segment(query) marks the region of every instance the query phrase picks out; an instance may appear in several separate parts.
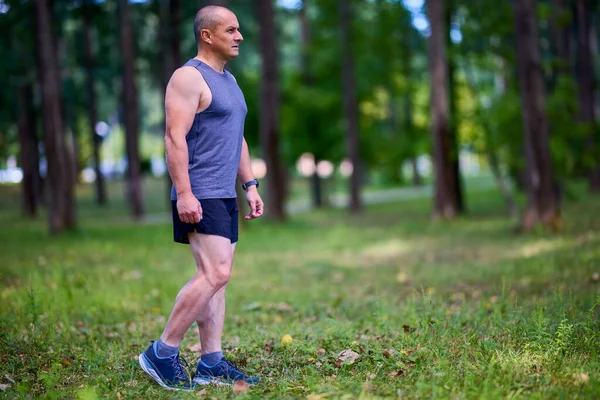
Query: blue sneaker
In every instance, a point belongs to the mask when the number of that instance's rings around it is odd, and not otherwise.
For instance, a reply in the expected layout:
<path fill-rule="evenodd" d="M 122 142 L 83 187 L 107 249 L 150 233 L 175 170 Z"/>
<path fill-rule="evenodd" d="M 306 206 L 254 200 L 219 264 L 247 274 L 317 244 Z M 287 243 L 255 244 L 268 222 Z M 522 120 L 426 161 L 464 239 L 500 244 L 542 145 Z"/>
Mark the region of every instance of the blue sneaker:
<path fill-rule="evenodd" d="M 180 361 L 186 361 L 179 358 L 179 354 L 171 357 L 158 357 L 156 349 L 156 342 L 152 342 L 148 349 L 139 356 L 139 363 L 142 369 L 164 388 L 171 390 L 183 390 L 190 391 L 197 387 L 195 383 L 191 382 Z"/>
<path fill-rule="evenodd" d="M 217 363 L 210 367 L 201 361 L 198 363 L 196 372 L 194 378 L 194 382 L 201 385 L 204 385 L 212 383 L 219 385 L 233 385 L 237 381 L 243 381 L 251 385 L 259 384 L 260 378 L 247 376 L 231 363 L 224 358 L 223 358 Z"/>

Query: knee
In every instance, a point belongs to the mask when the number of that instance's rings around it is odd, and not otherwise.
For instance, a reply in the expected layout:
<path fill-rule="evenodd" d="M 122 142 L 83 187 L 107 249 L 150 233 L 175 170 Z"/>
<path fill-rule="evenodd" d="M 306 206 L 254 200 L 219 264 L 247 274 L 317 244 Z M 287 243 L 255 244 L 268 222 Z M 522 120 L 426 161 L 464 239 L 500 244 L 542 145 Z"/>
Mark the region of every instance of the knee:
<path fill-rule="evenodd" d="M 210 284 L 215 290 L 218 290 L 227 284 L 230 278 L 231 274 L 231 259 L 224 258 L 215 262 L 210 266 L 206 272 L 207 277 Z"/>

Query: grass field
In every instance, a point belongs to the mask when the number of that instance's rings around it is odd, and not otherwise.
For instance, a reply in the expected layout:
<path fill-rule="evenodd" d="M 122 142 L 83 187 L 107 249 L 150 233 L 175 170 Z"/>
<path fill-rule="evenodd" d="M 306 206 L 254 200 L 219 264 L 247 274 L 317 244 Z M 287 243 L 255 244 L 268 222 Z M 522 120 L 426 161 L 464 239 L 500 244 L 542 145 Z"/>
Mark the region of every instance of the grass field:
<path fill-rule="evenodd" d="M 200 393 L 183 394 L 164 391 L 140 370 L 136 357 L 160 334 L 179 288 L 195 271 L 188 247 L 172 243 L 170 224 L 136 224 L 112 216 L 127 214 L 115 201 L 107 211 L 96 210 L 84 193 L 80 205 L 81 230 L 58 237 L 47 237 L 45 220 L 25 221 L 19 218 L 14 189 L 0 187 L 0 398 L 129 398 L 133 399 L 190 398 L 297 398 L 320 399 L 431 398 L 600 398 L 600 306 L 600 198 L 582 195 L 564 205 L 564 230 L 557 235 L 538 231 L 523 237 L 510 233 L 514 223 L 504 216 L 500 196 L 493 191 L 468 194 L 469 215 L 451 223 L 430 221 L 430 200 L 418 199 L 368 207 L 364 215 L 349 215 L 345 210 L 327 210 L 295 215 L 284 226 L 258 221 L 243 226 L 228 291 L 224 351 L 234 363 L 264 378 L 262 384 L 239 394 L 230 388 L 206 387 Z M 189 348 L 198 342 L 195 329 L 190 329 L 182 344 L 183 356 L 193 365 L 199 356 Z M 281 338 L 288 333 L 294 341 L 282 346 Z"/>

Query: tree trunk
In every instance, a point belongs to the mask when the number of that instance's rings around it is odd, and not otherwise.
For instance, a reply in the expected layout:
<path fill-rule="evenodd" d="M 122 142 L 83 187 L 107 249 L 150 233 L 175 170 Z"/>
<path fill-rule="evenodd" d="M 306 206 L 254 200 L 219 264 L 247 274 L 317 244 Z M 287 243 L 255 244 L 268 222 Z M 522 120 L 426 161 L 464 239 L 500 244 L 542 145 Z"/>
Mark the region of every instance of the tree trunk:
<path fill-rule="evenodd" d="M 137 88 L 135 78 L 135 66 L 134 39 L 129 12 L 129 5 L 127 0 L 119 0 L 120 20 L 120 34 L 121 50 L 123 61 L 123 116 L 125 125 L 126 137 L 126 150 L 128 162 L 127 185 L 127 193 L 131 208 L 132 214 L 135 219 L 141 219 L 143 215 L 143 209 L 141 179 L 141 169 L 139 152 Z"/>
<path fill-rule="evenodd" d="M 457 128 L 458 124 L 457 103 L 458 99 L 455 84 L 455 75 L 456 67 L 455 56 L 453 50 L 453 44 L 450 37 L 452 13 L 454 1 L 450 0 L 446 6 L 446 19 L 448 34 L 446 38 L 448 53 L 447 61 L 448 63 L 448 87 L 449 97 L 450 119 L 450 156 L 452 168 L 452 176 L 453 192 L 456 197 L 455 201 L 457 205 L 457 211 L 462 214 L 467 210 L 464 202 L 463 185 L 460 169 L 460 152 Z"/>
<path fill-rule="evenodd" d="M 421 176 L 419 172 L 418 167 L 417 157 L 414 157 L 410 159 L 410 160 L 412 168 L 413 178 L 412 177 L 413 186 L 419 187 L 423 185 L 422 177 Z"/>
<path fill-rule="evenodd" d="M 566 6 L 566 0 L 552 0 L 552 8 L 550 32 L 551 32 L 551 44 L 553 52 L 554 60 L 552 64 L 552 86 L 555 87 L 558 81 L 559 76 L 564 73 L 568 73 L 571 69 L 571 62 L 569 36 L 569 27 L 567 23 L 568 19 L 567 14 L 569 12 Z"/>
<path fill-rule="evenodd" d="M 434 190 L 434 218 L 454 219 L 459 209 L 455 191 L 454 170 L 451 157 L 451 149 L 452 143 L 450 135 L 449 105 L 448 94 L 448 67 L 446 57 L 446 35 L 448 31 L 445 22 L 444 0 L 428 0 L 427 5 L 431 28 L 431 35 L 429 39 L 429 68 L 431 79 L 431 98 L 432 130 L 434 149 L 434 169 L 435 173 Z"/>
<path fill-rule="evenodd" d="M 594 91 L 595 87 L 595 83 L 590 41 L 591 29 L 591 5 L 589 0 L 577 0 L 575 4 L 575 14 L 577 30 L 577 78 L 579 97 L 579 120 L 589 126 L 591 131 L 587 143 L 589 148 L 593 148 L 599 141 L 596 134 L 594 113 L 595 105 Z M 596 192 L 600 191 L 600 165 L 597 156 L 595 165 L 590 166 L 589 177 L 589 186 L 591 191 Z"/>
<path fill-rule="evenodd" d="M 356 89 L 356 84 L 354 74 L 354 62 L 352 48 L 352 36 L 351 32 L 352 16 L 351 4 L 346 0 L 339 0 L 339 5 L 343 61 L 342 67 L 343 85 L 343 94 L 344 114 L 346 134 L 347 155 L 353 166 L 349 184 L 350 200 L 349 207 L 352 212 L 360 212 L 363 208 L 360 192 L 361 180 L 361 167 L 358 130 L 358 111 Z"/>
<path fill-rule="evenodd" d="M 96 177 L 95 183 L 96 193 L 96 201 L 98 205 L 105 205 L 107 201 L 105 180 L 100 167 L 100 155 L 101 137 L 97 134 L 95 128 L 98 121 L 97 116 L 97 112 L 96 97 L 94 89 L 94 74 L 93 33 L 93 24 L 92 20 L 93 10 L 93 4 L 91 0 L 86 0 L 84 6 L 84 13 L 83 17 L 84 29 L 84 59 L 86 74 L 86 86 L 88 101 L 88 120 L 91 137 L 91 141 L 93 148 L 93 157 L 94 169 Z"/>
<path fill-rule="evenodd" d="M 47 161 L 47 191 L 48 197 L 49 227 L 51 233 L 58 233 L 67 229 L 75 228 L 76 224 L 73 183 L 71 177 L 70 165 L 65 140 L 65 133 L 61 107 L 62 103 L 60 96 L 60 76 L 56 56 L 55 41 L 53 33 L 51 11 L 48 0 L 35 0 L 36 41 L 38 56 L 38 76 L 41 94 L 44 134 L 45 153 Z"/>
<path fill-rule="evenodd" d="M 299 11 L 301 44 L 301 68 L 302 80 L 305 88 L 311 88 L 313 80 L 310 71 L 309 51 L 310 47 L 310 22 L 307 14 L 308 0 L 302 0 L 302 7 Z M 310 182 L 313 205 L 314 208 L 323 208 L 322 189 L 322 180 L 317 173 L 315 168 L 315 171 L 311 177 Z M 312 125 L 313 120 L 309 118 L 307 133 L 309 139 L 309 143 L 315 143 L 315 135 L 319 134 L 318 128 Z M 315 155 L 315 163 L 318 163 L 318 155 Z M 321 151 L 318 149 L 313 149 L 315 153 Z"/>
<path fill-rule="evenodd" d="M 535 6 L 535 0 L 515 0 L 515 22 L 517 45 L 517 57 L 524 129 L 524 140 L 526 159 L 526 183 L 528 198 L 528 203 L 522 219 L 522 228 L 529 231 L 540 222 L 553 229 L 560 226 L 560 215 L 558 194 L 555 189 L 556 185 L 550 156 L 548 126 L 545 110 L 545 92 L 538 40 L 538 35 Z"/>
<path fill-rule="evenodd" d="M 259 36 L 262 61 L 260 92 L 260 138 L 263 155 L 266 162 L 268 178 L 267 187 L 267 215 L 270 219 L 281 221 L 285 220 L 285 206 L 286 182 L 284 167 L 280 158 L 279 145 L 279 119 L 280 97 L 278 74 L 278 65 L 273 0 L 259 0 L 258 7 L 260 32 Z"/>
<path fill-rule="evenodd" d="M 25 84 L 19 88 L 19 112 L 18 127 L 20 143 L 20 163 L 23 171 L 22 190 L 22 204 L 23 212 L 26 217 L 36 217 L 38 208 L 40 196 L 40 186 L 39 161 L 38 141 L 36 131 L 36 116 L 33 107 L 33 88 L 31 84 Z"/>
<path fill-rule="evenodd" d="M 175 70 L 181 66 L 181 39 L 180 35 L 181 15 L 181 5 L 180 0 L 157 0 L 158 2 L 160 25 L 160 50 L 158 65 L 158 80 L 162 87 L 162 102 L 164 105 L 164 95 L 166 88 L 171 76 Z M 169 208 L 171 203 L 170 197 L 172 182 L 169 172 L 165 174 L 166 195 L 165 199 Z M 163 122 L 162 126 L 166 127 L 165 115 L 163 113 Z"/>

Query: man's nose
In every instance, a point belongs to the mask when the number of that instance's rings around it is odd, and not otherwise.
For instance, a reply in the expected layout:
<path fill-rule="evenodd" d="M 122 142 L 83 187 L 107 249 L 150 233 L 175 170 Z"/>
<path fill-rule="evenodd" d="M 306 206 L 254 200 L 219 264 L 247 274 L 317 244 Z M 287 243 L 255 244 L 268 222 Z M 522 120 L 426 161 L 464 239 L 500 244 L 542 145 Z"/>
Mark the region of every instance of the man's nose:
<path fill-rule="evenodd" d="M 244 40 L 242 35 L 238 30 L 237 35 L 235 39 L 236 41 L 240 42 Z"/>

